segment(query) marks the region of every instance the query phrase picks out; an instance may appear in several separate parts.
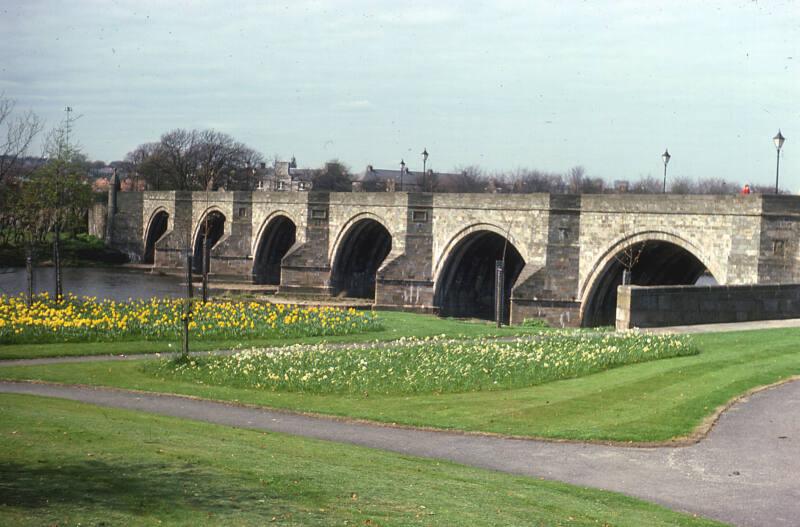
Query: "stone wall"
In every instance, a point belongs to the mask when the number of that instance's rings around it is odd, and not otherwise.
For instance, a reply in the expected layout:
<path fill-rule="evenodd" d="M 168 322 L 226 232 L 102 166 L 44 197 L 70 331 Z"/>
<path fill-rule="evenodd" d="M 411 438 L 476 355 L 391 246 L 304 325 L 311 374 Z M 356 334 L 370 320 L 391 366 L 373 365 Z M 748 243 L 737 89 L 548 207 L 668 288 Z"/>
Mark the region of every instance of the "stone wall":
<path fill-rule="evenodd" d="M 128 255 L 130 262 L 140 262 L 143 249 L 142 237 L 143 233 L 142 215 L 143 205 L 143 194 L 138 192 L 117 193 L 117 211 L 113 218 L 111 241 L 107 240 L 108 244 Z"/>
<path fill-rule="evenodd" d="M 95 195 L 95 199 L 88 211 L 88 234 L 104 240 L 106 235 L 107 209 L 107 200 L 104 195 Z"/>
<path fill-rule="evenodd" d="M 618 293 L 616 328 L 620 329 L 657 327 L 714 323 L 741 322 L 745 321 L 800 318 L 800 284 L 776 284 L 772 285 L 684 286 L 657 286 L 651 287 L 619 286 Z"/>

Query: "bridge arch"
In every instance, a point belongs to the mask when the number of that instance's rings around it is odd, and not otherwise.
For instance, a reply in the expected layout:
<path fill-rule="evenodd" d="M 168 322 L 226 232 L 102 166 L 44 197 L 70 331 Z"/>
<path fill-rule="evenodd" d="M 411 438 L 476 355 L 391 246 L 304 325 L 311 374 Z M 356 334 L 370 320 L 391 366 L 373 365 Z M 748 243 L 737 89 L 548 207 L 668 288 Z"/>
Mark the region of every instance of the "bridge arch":
<path fill-rule="evenodd" d="M 296 223 L 286 211 L 275 211 L 263 223 L 254 241 L 253 282 L 257 284 L 263 284 L 280 285 L 281 261 L 296 241 Z"/>
<path fill-rule="evenodd" d="M 144 242 L 143 263 L 153 264 L 155 260 L 155 245 L 166 233 L 168 229 L 170 216 L 165 207 L 158 207 L 151 215 L 147 223 L 145 234 Z"/>
<path fill-rule="evenodd" d="M 613 325 L 616 316 L 617 288 L 622 282 L 622 275 L 626 263 L 635 262 L 631 270 L 631 285 L 691 285 L 696 283 L 700 277 L 709 274 L 716 283 L 720 271 L 698 246 L 686 239 L 667 232 L 657 231 L 647 231 L 618 239 L 601 256 L 595 264 L 583 286 L 581 296 L 581 320 L 583 326 Z"/>
<path fill-rule="evenodd" d="M 435 283 L 434 303 L 439 309 L 442 316 L 472 317 L 490 319 L 494 317 L 495 262 L 502 259 L 505 251 L 504 299 L 504 319 L 508 320 L 512 288 L 525 265 L 525 261 L 512 237 L 496 226 L 489 224 L 479 224 L 467 228 L 458 233 L 448 244 L 443 252 L 438 264 L 434 279 Z"/>
<path fill-rule="evenodd" d="M 374 298 L 377 271 L 392 249 L 393 238 L 389 229 L 381 218 L 369 213 L 362 213 L 350 219 L 342 228 L 333 246 L 331 256 L 331 283 L 334 293 L 350 297 L 367 298 Z"/>
<path fill-rule="evenodd" d="M 194 230 L 193 243 L 193 271 L 197 273 L 202 273 L 202 268 L 204 239 L 207 233 L 206 245 L 206 249 L 208 253 L 208 268 L 211 272 L 211 252 L 214 247 L 221 239 L 225 232 L 227 219 L 223 211 L 216 206 L 212 206 L 204 211 Z"/>

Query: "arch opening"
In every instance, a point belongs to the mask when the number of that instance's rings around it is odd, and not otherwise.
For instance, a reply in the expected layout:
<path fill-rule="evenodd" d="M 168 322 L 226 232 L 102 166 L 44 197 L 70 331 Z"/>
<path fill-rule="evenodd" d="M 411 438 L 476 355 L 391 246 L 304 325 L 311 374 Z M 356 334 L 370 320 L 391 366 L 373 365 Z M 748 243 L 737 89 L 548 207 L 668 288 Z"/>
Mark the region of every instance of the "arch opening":
<path fill-rule="evenodd" d="M 207 255 L 209 273 L 211 270 L 211 250 L 218 242 L 224 233 L 225 216 L 220 211 L 210 211 L 201 219 L 194 244 L 193 257 L 193 272 L 198 273 L 202 273 L 204 238 Z"/>
<path fill-rule="evenodd" d="M 503 319 L 506 323 L 509 319 L 512 288 L 525 264 L 521 255 L 514 245 L 503 236 L 488 230 L 481 230 L 469 234 L 457 244 L 447 258 L 437 281 L 434 302 L 439 308 L 442 316 L 468 317 L 492 320 L 494 316 L 495 265 L 497 261 L 502 259 L 505 247 L 505 273 L 503 283 L 504 296 Z"/>
<path fill-rule="evenodd" d="M 261 236 L 256 253 L 253 270 L 253 283 L 261 284 L 280 285 L 281 263 L 282 259 L 296 241 L 296 224 L 286 216 L 281 215 L 272 219 L 265 228 Z"/>
<path fill-rule="evenodd" d="M 622 284 L 624 269 L 629 262 L 635 262 L 631 269 L 630 285 L 652 286 L 661 285 L 710 285 L 718 283 L 705 265 L 693 254 L 685 248 L 670 242 L 658 240 L 651 240 L 632 244 L 617 252 L 597 278 L 587 298 L 583 313 L 582 326 L 594 327 L 614 324 L 616 319 L 617 287 Z"/>
<path fill-rule="evenodd" d="M 342 240 L 335 256 L 331 276 L 331 282 L 335 294 L 351 297 L 362 298 L 375 298 L 375 291 L 376 273 L 380 266 L 391 250 L 392 244 L 392 237 L 388 230 L 378 221 L 371 219 L 362 219 L 352 225 Z"/>
<path fill-rule="evenodd" d="M 145 248 L 143 258 L 143 262 L 149 264 L 153 264 L 155 259 L 155 244 L 165 233 L 168 227 L 169 214 L 163 210 L 156 213 L 152 218 L 148 227 L 147 234 L 145 241 Z"/>

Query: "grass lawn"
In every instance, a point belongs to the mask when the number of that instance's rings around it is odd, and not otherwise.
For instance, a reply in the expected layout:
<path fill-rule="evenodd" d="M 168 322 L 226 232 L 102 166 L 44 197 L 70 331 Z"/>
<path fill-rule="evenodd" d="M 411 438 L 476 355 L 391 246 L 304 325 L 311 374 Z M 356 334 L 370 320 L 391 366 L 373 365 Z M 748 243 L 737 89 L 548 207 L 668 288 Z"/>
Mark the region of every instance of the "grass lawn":
<path fill-rule="evenodd" d="M 638 500 L 611 493 L 376 451 L 369 449 L 104 408 L 72 402 L 17 395 L 0 395 L 0 524 L 7 525 L 305 525 L 529 525 L 708 526 L 721 524 L 680 514 Z"/>
<path fill-rule="evenodd" d="M 137 362 L 68 364 L 45 366 L 0 368 L 0 377 L 113 386 L 124 388 L 173 393 L 395 423 L 518 435 L 585 440 L 662 441 L 688 435 L 721 405 L 751 388 L 772 383 L 800 373 L 800 329 L 771 330 L 699 335 L 693 339 L 701 351 L 699 355 L 635 364 L 579 378 L 559 381 L 526 388 L 465 393 L 381 396 L 312 395 L 299 393 L 277 393 L 260 390 L 211 386 L 179 381 L 163 381 L 144 373 Z"/>
<path fill-rule="evenodd" d="M 298 343 L 308 344 L 322 342 L 362 342 L 376 340 L 384 341 L 413 336 L 421 337 L 445 334 L 452 336 L 476 337 L 480 336 L 536 334 L 544 329 L 539 327 L 511 326 L 496 328 L 493 323 L 481 321 L 469 321 L 439 318 L 434 316 L 400 312 L 382 311 L 378 313 L 383 330 L 350 335 L 320 337 L 255 339 L 247 340 L 192 340 L 190 347 L 192 351 L 281 346 Z M 162 353 L 180 350 L 180 341 L 139 341 L 102 342 L 0 345 L 0 360 L 9 359 L 84 355 Z"/>

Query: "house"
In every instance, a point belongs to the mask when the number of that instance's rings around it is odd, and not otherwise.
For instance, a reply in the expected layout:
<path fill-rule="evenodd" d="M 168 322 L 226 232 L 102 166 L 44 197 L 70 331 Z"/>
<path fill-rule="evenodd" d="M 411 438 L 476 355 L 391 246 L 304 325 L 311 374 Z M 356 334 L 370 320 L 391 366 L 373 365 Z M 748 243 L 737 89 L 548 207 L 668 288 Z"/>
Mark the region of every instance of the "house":
<path fill-rule="evenodd" d="M 453 173 L 435 172 L 429 169 L 424 173 L 420 171 L 412 171 L 403 166 L 403 170 L 383 169 L 377 169 L 369 164 L 364 171 L 354 177 L 352 188 L 354 192 L 459 192 L 464 179 L 468 177 L 465 172 L 459 173 Z"/>
<path fill-rule="evenodd" d="M 256 180 L 256 190 L 273 192 L 278 191 L 300 192 L 309 191 L 313 188 L 313 180 L 314 170 L 306 168 L 297 168 L 296 160 L 293 156 L 290 161 L 275 161 L 273 167 L 266 167 L 266 163 L 261 163 L 258 169 L 255 169 L 254 175 Z"/>

